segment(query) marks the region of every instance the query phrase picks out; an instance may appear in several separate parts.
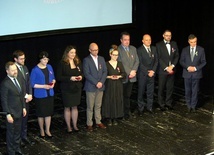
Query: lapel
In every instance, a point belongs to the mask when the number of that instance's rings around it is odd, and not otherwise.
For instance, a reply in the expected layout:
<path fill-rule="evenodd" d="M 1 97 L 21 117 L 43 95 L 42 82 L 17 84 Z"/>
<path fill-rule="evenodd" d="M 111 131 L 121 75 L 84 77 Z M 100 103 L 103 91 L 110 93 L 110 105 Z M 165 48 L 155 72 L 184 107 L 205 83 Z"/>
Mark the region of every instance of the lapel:
<path fill-rule="evenodd" d="M 96 65 L 91 55 L 89 55 L 89 58 L 92 63 L 89 64 L 93 64 L 93 67 L 96 68 L 94 69 L 98 71 L 98 67 L 97 69 Z M 98 59 L 98 66 L 99 68 L 99 55 L 97 59 Z"/>
<path fill-rule="evenodd" d="M 8 76 L 7 78 L 9 85 L 12 88 L 12 90 L 16 91 L 17 94 L 20 94 L 20 93 L 18 89 L 13 82 Z M 21 83 L 18 81 L 21 88 Z M 17 79 L 17 80 L 19 80 Z"/>

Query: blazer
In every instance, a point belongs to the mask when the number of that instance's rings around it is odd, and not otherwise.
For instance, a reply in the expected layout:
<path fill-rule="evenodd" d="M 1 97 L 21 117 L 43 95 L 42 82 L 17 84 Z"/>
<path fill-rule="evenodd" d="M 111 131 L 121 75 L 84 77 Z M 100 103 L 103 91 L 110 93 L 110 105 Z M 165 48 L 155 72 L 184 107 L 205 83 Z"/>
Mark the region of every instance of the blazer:
<path fill-rule="evenodd" d="M 25 76 L 25 78 L 23 75 L 21 71 L 20 70 L 19 66 L 17 64 L 18 72 L 18 77 L 24 81 L 24 86 L 25 84 L 24 91 L 24 95 L 27 94 L 31 94 L 32 96 L 32 88 L 30 82 L 30 74 L 28 69 L 24 64 L 23 68 Z"/>
<path fill-rule="evenodd" d="M 149 55 L 146 48 L 143 45 L 141 46 L 137 49 L 137 51 L 139 59 L 139 67 L 138 72 L 139 74 L 148 75 L 148 70 L 153 70 L 155 73 L 157 68 L 158 63 L 158 59 L 157 55 L 156 48 L 155 46 L 150 46 L 151 54 L 151 58 Z"/>
<path fill-rule="evenodd" d="M 25 108 L 24 93 L 23 94 L 24 85 L 22 80 L 20 80 L 17 76 L 17 79 L 21 88 L 22 91 L 20 93 L 17 88 L 11 79 L 8 76 L 2 81 L 0 90 L 1 96 L 1 102 L 4 113 L 5 112 L 12 115 L 13 118 L 18 118 L 22 117 L 23 112 L 23 108 Z"/>
<path fill-rule="evenodd" d="M 98 82 L 101 82 L 103 85 L 103 87 L 98 90 L 103 91 L 104 91 L 105 87 L 105 85 L 104 85 L 107 75 L 107 69 L 105 60 L 102 56 L 98 56 L 98 69 L 97 69 L 95 64 L 91 56 L 92 55 L 90 55 L 83 59 L 83 71 L 85 79 L 84 90 L 90 92 L 94 92 L 98 89 L 97 88 L 96 86 Z"/>
<path fill-rule="evenodd" d="M 36 66 L 32 69 L 30 77 L 31 81 L 31 85 L 34 89 L 34 97 L 39 98 L 43 98 L 48 97 L 48 95 L 46 89 L 36 88 L 34 88 L 35 83 L 36 84 L 40 84 L 42 85 L 46 84 L 45 81 L 45 76 L 41 70 L 38 66 Z M 54 79 L 55 81 L 55 77 L 53 69 L 51 65 L 47 64 L 47 68 L 49 72 L 49 83 L 51 83 Z M 50 90 L 50 96 L 54 96 L 54 89 L 52 88 L 48 90 Z"/>
<path fill-rule="evenodd" d="M 136 75 L 134 78 L 130 79 L 128 78 L 131 71 L 132 70 L 136 70 L 137 72 L 139 64 L 139 60 L 136 49 L 134 46 L 130 45 L 129 48 L 129 53 L 131 57 L 132 58 L 129 58 L 125 50 L 121 44 L 120 46 L 119 44 L 118 49 L 119 54 L 118 61 L 121 61 L 124 67 L 125 71 L 127 75 L 126 80 L 125 79 L 124 83 L 127 83 L 129 79 L 130 82 L 136 82 L 137 80 Z"/>
<path fill-rule="evenodd" d="M 196 46 L 195 56 L 194 57 L 193 62 L 191 61 L 190 50 L 190 46 L 186 46 L 188 47 L 183 48 L 181 55 L 180 61 L 179 61 L 181 65 L 183 68 L 183 75 L 182 73 L 183 78 L 191 78 L 191 77 L 195 79 L 199 79 L 203 77 L 202 73 L 202 69 L 206 64 L 206 60 L 205 55 L 204 48 L 203 48 L 200 46 Z M 187 69 L 189 66 L 195 66 L 196 68 L 196 72 L 188 72 Z"/>
<path fill-rule="evenodd" d="M 156 47 L 158 55 L 158 74 L 168 74 L 166 70 L 165 72 L 165 68 L 170 65 L 168 64 L 174 64 L 172 65 L 176 66 L 179 59 L 179 50 L 176 42 L 175 41 L 171 41 L 170 44 L 171 45 L 170 56 L 169 54 L 165 43 L 163 40 L 159 42 L 156 45 Z"/>

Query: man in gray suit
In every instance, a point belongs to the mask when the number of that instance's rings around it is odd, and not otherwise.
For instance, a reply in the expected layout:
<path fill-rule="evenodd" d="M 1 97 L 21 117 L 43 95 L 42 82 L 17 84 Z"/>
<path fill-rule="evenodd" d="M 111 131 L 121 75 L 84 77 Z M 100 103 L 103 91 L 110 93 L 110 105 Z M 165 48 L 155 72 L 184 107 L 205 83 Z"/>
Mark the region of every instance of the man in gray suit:
<path fill-rule="evenodd" d="M 124 94 L 123 92 L 124 100 L 124 117 L 127 121 L 130 117 L 129 113 L 130 111 L 130 100 L 133 84 L 133 83 L 137 81 L 136 76 L 137 71 L 139 64 L 139 60 L 136 49 L 134 46 L 130 45 L 130 34 L 127 32 L 122 32 L 120 37 L 121 45 L 120 44 L 118 48 L 119 54 L 118 61 L 121 61 L 124 67 L 127 77 L 123 84 Z"/>

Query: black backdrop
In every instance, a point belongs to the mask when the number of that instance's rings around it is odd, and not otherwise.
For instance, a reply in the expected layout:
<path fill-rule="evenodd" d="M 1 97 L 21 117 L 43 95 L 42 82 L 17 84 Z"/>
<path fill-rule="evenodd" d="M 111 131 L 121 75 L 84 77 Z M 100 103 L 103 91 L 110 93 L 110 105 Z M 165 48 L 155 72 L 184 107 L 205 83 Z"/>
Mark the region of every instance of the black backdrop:
<path fill-rule="evenodd" d="M 198 38 L 198 44 L 204 47 L 206 52 L 207 64 L 204 70 L 204 77 L 202 81 L 202 91 L 213 94 L 213 82 L 214 74 L 213 76 L 214 66 L 212 60 L 214 59 L 213 55 L 214 49 L 214 40 L 213 36 L 214 32 L 213 28 L 214 26 L 214 6 L 212 1 L 203 1 L 197 2 L 194 0 L 190 0 L 185 2 L 176 0 L 162 0 L 158 1 L 146 0 L 136 0 L 136 20 L 135 27 L 106 30 L 67 34 L 53 35 L 21 39 L 8 40 L 0 42 L 0 81 L 6 76 L 4 66 L 7 61 L 12 60 L 12 54 L 14 50 L 19 49 L 23 50 L 26 54 L 26 64 L 30 70 L 38 63 L 37 56 L 43 49 L 50 53 L 50 63 L 55 70 L 57 64 L 60 60 L 66 46 L 70 44 L 76 45 L 78 50 L 78 56 L 82 59 L 89 54 L 88 49 L 88 45 L 92 42 L 96 42 L 99 46 L 99 54 L 103 56 L 108 60 L 109 59 L 108 50 L 111 44 L 120 44 L 119 36 L 122 31 L 128 31 L 131 35 L 131 44 L 137 47 L 141 45 L 142 34 L 149 33 L 152 37 L 152 43 L 154 46 L 156 42 L 162 40 L 162 34 L 165 29 L 170 29 L 173 35 L 172 40 L 177 41 L 181 53 L 182 48 L 188 45 L 187 38 L 189 34 L 194 33 Z M 178 75 L 181 79 L 181 68 L 178 64 Z M 112 7 L 118 7 L 113 5 L 112 5 Z"/>

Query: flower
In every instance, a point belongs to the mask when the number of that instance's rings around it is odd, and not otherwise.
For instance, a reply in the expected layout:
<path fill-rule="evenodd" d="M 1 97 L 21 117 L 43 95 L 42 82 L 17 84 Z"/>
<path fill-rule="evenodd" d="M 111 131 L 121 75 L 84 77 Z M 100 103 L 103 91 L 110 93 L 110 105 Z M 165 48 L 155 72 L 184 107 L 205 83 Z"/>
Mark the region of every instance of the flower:
<path fill-rule="evenodd" d="M 173 53 L 177 50 L 172 47 L 171 52 L 172 50 L 172 54 Z"/>
<path fill-rule="evenodd" d="M 118 72 L 120 73 L 120 69 L 121 68 L 117 67 Z"/>
<path fill-rule="evenodd" d="M 80 69 L 78 65 L 77 68 L 80 73 Z"/>
<path fill-rule="evenodd" d="M 101 64 L 99 64 L 99 68 L 101 71 L 102 67 Z"/>
<path fill-rule="evenodd" d="M 198 56 L 198 51 L 195 51 L 195 56 Z"/>

